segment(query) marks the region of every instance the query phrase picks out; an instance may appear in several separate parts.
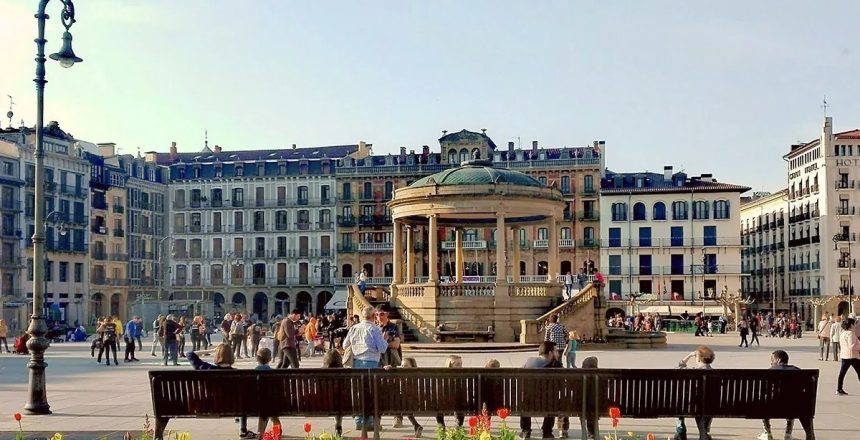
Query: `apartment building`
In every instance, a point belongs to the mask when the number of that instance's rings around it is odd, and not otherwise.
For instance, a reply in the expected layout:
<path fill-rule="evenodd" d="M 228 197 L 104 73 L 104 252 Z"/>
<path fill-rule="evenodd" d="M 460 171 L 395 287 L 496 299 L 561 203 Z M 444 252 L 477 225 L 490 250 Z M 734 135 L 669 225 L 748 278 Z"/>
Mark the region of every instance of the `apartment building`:
<path fill-rule="evenodd" d="M 847 297 L 856 298 L 857 291 L 853 287 L 856 273 L 857 233 L 860 229 L 860 190 L 860 129 L 834 133 L 832 117 L 825 117 L 819 137 L 808 142 L 791 146 L 790 151 L 782 158 L 787 162 L 788 184 L 789 248 L 787 254 L 789 297 L 792 309 L 802 312 L 803 316 L 809 317 L 813 307 L 807 300 L 813 298 L 830 301 L 824 306 L 824 311 L 846 315 L 852 311 Z"/>
<path fill-rule="evenodd" d="M 596 269 L 599 256 L 599 212 L 598 185 L 605 165 L 602 141 L 586 147 L 540 148 L 536 140 L 530 149 L 515 148 L 513 141 L 508 144 L 507 149 L 499 148 L 487 134 L 463 130 L 455 133 L 444 132 L 436 152 L 425 145 L 420 152 L 408 151 L 403 147 L 397 155 L 372 155 L 361 158 L 348 158 L 338 161 L 336 170 L 338 198 L 337 202 L 339 283 L 348 283 L 363 269 L 375 284 L 389 284 L 393 273 L 393 228 L 387 202 L 391 200 L 395 189 L 405 187 L 417 179 L 458 165 L 462 162 L 476 158 L 492 159 L 494 167 L 514 169 L 531 175 L 543 183 L 558 187 L 565 196 L 567 205 L 563 224 L 559 224 L 560 265 L 556 268 L 549 268 L 547 254 L 549 233 L 546 227 L 528 227 L 521 230 L 519 272 L 521 276 L 546 276 L 551 270 L 554 274 L 577 273 L 581 267 Z M 465 275 L 470 276 L 494 275 L 496 237 L 494 228 L 464 230 L 464 247 L 466 254 Z M 415 274 L 420 279 L 428 274 L 428 239 L 426 227 L 417 226 L 411 229 L 416 259 Z M 440 263 L 444 277 L 455 274 L 454 230 L 441 228 Z"/>
<path fill-rule="evenodd" d="M 45 262 L 46 291 L 45 304 L 48 319 L 71 322 L 84 319 L 87 313 L 88 274 L 86 270 L 88 243 L 88 215 L 90 163 L 82 157 L 82 152 L 76 140 L 62 129 L 57 122 L 52 121 L 45 126 L 44 133 L 45 163 L 45 222 L 45 247 L 47 258 Z M 35 130 L 27 128 L 3 130 L 0 137 L 15 144 L 18 152 L 18 175 L 25 177 L 20 200 L 24 202 L 24 215 L 21 222 L 22 240 L 21 256 L 26 262 L 26 270 L 22 271 L 18 284 L 24 293 L 23 298 L 32 299 L 33 261 L 33 244 L 31 239 L 34 231 L 35 195 Z"/>
<path fill-rule="evenodd" d="M 684 172 L 674 172 L 672 166 L 666 166 L 663 174 L 646 172 L 632 173 L 607 173 L 601 184 L 601 233 L 603 237 L 602 258 L 602 272 L 606 275 L 610 300 L 627 300 L 631 294 L 657 294 L 665 300 L 695 301 L 714 297 L 724 291 L 735 294 L 741 287 L 740 195 L 750 189 L 744 186 L 718 182 L 709 173 L 692 178 Z"/>
<path fill-rule="evenodd" d="M 118 316 L 124 321 L 128 319 L 129 283 L 129 255 L 127 250 L 125 209 L 127 200 L 126 175 L 125 171 L 117 166 L 107 163 L 105 159 L 115 157 L 115 144 L 102 144 L 97 147 L 97 152 L 86 155 L 91 164 L 90 187 L 91 192 L 90 209 L 90 237 L 88 269 L 90 276 L 90 317 L 107 316 Z"/>
<path fill-rule="evenodd" d="M 370 146 L 361 142 L 355 145 L 246 151 L 223 151 L 217 144 L 212 150 L 206 145 L 199 153 L 178 153 L 174 143 L 168 154 L 156 153 L 157 162 L 170 170 L 169 216 L 170 252 L 170 291 L 173 299 L 186 299 L 214 305 L 213 313 L 221 313 L 226 308 L 247 311 L 266 321 L 273 314 L 286 314 L 292 308 L 319 313 L 332 296 L 335 273 L 335 166 L 338 159 L 366 155 Z"/>
<path fill-rule="evenodd" d="M 25 266 L 21 256 L 21 249 L 23 238 L 23 233 L 21 225 L 23 220 L 23 211 L 21 202 L 22 190 L 24 183 L 20 173 L 19 154 L 16 144 L 0 139 L 0 215 L 2 219 L 0 226 L 0 316 L 15 330 L 20 330 L 26 322 L 22 312 L 26 309 L 21 287 L 22 277 L 22 270 Z"/>
<path fill-rule="evenodd" d="M 773 194 L 767 193 L 754 193 L 752 197 L 743 197 L 740 211 L 743 272 L 748 275 L 742 278 L 742 295 L 755 300 L 755 307 L 762 310 L 781 311 L 791 308 L 788 302 L 790 298 L 787 271 L 801 269 L 796 266 L 787 266 L 790 247 L 797 246 L 802 242 L 819 242 L 820 238 L 817 232 L 807 237 L 798 237 L 791 239 L 789 231 L 789 223 L 795 218 L 789 216 L 788 201 L 789 194 L 787 188 Z M 820 261 L 807 262 L 809 266 L 806 270 L 820 270 Z"/>

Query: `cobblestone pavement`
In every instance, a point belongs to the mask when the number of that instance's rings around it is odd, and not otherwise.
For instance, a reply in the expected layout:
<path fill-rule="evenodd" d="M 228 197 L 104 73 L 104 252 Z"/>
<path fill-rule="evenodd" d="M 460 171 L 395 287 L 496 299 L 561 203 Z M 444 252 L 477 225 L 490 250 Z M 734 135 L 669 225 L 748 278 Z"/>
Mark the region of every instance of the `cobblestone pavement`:
<path fill-rule="evenodd" d="M 125 431 L 140 431 L 145 417 L 152 407 L 146 371 L 162 366 L 150 353 L 148 343 L 140 357 L 142 362 L 112 366 L 97 363 L 90 355 L 88 344 L 67 343 L 53 345 L 47 353 L 48 396 L 53 414 L 49 416 L 23 416 L 24 430 L 39 431 L 44 437 L 63 431 L 66 440 L 120 439 Z M 669 345 L 666 349 L 646 350 L 588 351 L 579 353 L 579 360 L 589 355 L 599 356 L 601 367 L 638 368 L 674 368 L 681 357 L 703 342 L 711 345 L 717 353 L 715 368 L 767 368 L 770 351 L 778 348 L 787 349 L 792 363 L 802 368 L 818 368 L 821 372 L 817 404 L 816 437 L 823 440 L 856 437 L 860 420 L 860 383 L 852 372 L 846 379 L 846 389 L 851 395 L 840 397 L 834 395 L 838 363 L 818 361 L 818 341 L 809 337 L 797 340 L 763 338 L 761 347 L 739 349 L 734 335 L 719 335 L 709 338 L 698 338 L 685 334 L 669 335 Z M 26 357 L 3 353 L 0 357 L 0 440 L 14 439 L 17 426 L 11 415 L 21 411 L 26 399 L 27 376 Z M 198 420 L 171 420 L 169 429 L 190 432 L 193 439 L 238 439 L 238 427 L 232 419 Z M 761 431 L 760 422 L 752 420 L 718 419 L 712 424 L 713 439 L 754 439 Z M 499 359 L 503 367 L 520 367 L 531 352 L 480 352 L 458 351 L 467 366 L 483 366 L 488 357 Z M 675 422 L 668 419 L 644 420 L 621 419 L 620 432 L 634 431 L 640 434 L 654 432 L 660 440 L 671 434 Z M 420 366 L 441 366 L 448 353 L 428 352 L 414 352 L 406 354 L 416 358 Z M 411 428 L 391 429 L 391 418 L 385 417 L 383 438 L 394 439 L 412 438 Z M 303 437 L 303 419 L 283 419 L 287 435 Z M 310 419 L 315 431 L 333 430 L 334 421 L 329 419 Z M 435 437 L 435 421 L 431 418 L 418 418 L 425 427 L 425 438 Z M 321 357 L 303 359 L 303 367 L 319 366 Z M 240 368 L 253 368 L 253 361 L 243 359 L 236 364 Z M 345 421 L 345 436 L 352 437 L 357 435 Z M 780 433 L 784 423 L 774 421 L 774 433 Z M 601 430 L 609 429 L 608 420 L 602 420 Z M 796 436 L 802 439 L 803 433 L 798 423 Z M 36 432 L 28 432 L 27 438 L 38 438 Z M 512 418 L 509 425 L 516 428 L 517 422 Z M 248 425 L 255 426 L 257 421 L 250 420 Z M 578 438 L 578 431 L 572 432 L 573 438 Z"/>

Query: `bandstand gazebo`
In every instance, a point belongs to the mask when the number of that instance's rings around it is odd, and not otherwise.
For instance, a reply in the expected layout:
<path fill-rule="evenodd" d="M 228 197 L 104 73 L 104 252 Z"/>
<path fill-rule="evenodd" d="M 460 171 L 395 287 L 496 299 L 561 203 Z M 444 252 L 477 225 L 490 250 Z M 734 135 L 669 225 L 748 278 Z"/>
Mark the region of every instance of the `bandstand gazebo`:
<path fill-rule="evenodd" d="M 442 323 L 465 323 L 494 330 L 496 342 L 514 341 L 520 330 L 520 319 L 532 319 L 544 313 L 561 295 L 561 286 L 556 279 L 559 270 L 558 245 L 558 224 L 563 217 L 564 204 L 561 192 L 523 173 L 493 166 L 492 161 L 472 160 L 450 169 L 419 179 L 407 187 L 396 190 L 389 205 L 394 224 L 392 298 L 402 314 L 423 336 L 429 336 Z M 548 272 L 546 277 L 521 277 L 519 228 L 533 225 L 546 226 L 548 231 L 547 261 Z M 494 229 L 495 265 L 489 276 L 465 276 L 464 229 Z M 440 280 L 440 234 L 442 228 L 455 230 L 453 279 Z M 415 277 L 416 257 L 412 230 L 419 227 L 426 228 L 427 277 Z"/>

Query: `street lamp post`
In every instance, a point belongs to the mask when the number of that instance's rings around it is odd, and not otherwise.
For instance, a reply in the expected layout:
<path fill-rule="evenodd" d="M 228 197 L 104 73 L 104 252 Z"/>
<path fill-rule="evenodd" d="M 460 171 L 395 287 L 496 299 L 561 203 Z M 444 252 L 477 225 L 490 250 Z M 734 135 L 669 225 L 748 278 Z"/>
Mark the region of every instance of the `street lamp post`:
<path fill-rule="evenodd" d="M 838 250 L 838 242 L 843 240 L 847 243 L 848 251 L 848 256 L 846 261 L 840 257 L 840 261 L 844 261 L 844 265 L 848 271 L 848 281 L 847 292 L 849 307 L 849 313 L 853 315 L 854 311 L 853 301 L 852 268 L 853 264 L 851 254 L 851 240 L 847 233 L 843 234 L 835 234 L 832 238 L 834 245 L 834 250 Z"/>
<path fill-rule="evenodd" d="M 45 337 L 47 330 L 43 309 L 44 299 L 44 265 L 38 263 L 34 265 L 33 290 L 33 310 L 28 328 L 29 339 L 27 343 L 31 356 L 28 366 L 29 370 L 28 399 L 23 411 L 29 414 L 51 414 L 50 407 L 47 401 L 44 354 L 49 345 L 48 341 Z M 35 216 L 34 234 L 32 238 L 34 249 L 34 262 L 44 261 L 45 221 L 44 210 L 45 206 L 44 189 L 45 180 L 44 165 L 43 122 L 44 112 L 45 62 L 45 26 L 48 16 L 45 12 L 49 0 L 40 0 L 36 17 L 38 25 L 36 68 L 37 113 L 36 118 L 36 142 L 34 155 L 35 167 Z M 62 67 L 69 67 L 83 60 L 74 54 L 72 47 L 72 36 L 68 30 L 75 22 L 75 10 L 72 0 L 60 0 L 63 5 L 61 20 L 65 29 L 62 48 L 59 52 L 49 55 L 51 59 L 59 61 Z"/>

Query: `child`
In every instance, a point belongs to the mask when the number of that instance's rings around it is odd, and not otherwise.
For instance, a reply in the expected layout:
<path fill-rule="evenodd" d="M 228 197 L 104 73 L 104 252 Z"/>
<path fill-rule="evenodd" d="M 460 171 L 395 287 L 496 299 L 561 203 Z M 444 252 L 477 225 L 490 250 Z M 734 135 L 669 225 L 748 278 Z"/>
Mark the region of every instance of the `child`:
<path fill-rule="evenodd" d="M 343 363 L 341 355 L 337 350 L 334 349 L 327 351 L 322 360 L 322 368 L 343 368 Z M 335 436 L 342 439 L 342 416 L 335 416 Z M 372 419 L 367 421 L 372 425 Z"/>
<path fill-rule="evenodd" d="M 406 416 L 410 422 L 413 426 L 414 430 L 414 438 L 421 438 L 423 430 L 423 428 L 418 422 L 412 414 Z M 402 359 L 400 366 L 400 368 L 417 368 L 417 363 L 415 359 L 410 357 L 407 357 Z M 402 416 L 396 416 L 395 419 L 394 427 L 402 427 Z"/>
<path fill-rule="evenodd" d="M 258 364 L 255 368 L 255 370 L 273 370 L 269 365 L 272 358 L 272 351 L 268 348 L 260 348 L 256 353 L 256 359 Z M 267 427 L 269 417 L 259 417 L 258 426 L 259 439 L 262 439 Z M 273 425 L 281 425 L 279 418 L 275 416 L 271 417 Z"/>
<path fill-rule="evenodd" d="M 568 342 L 565 348 L 564 353 L 565 360 L 567 368 L 576 368 L 576 354 L 578 346 L 578 333 L 574 330 L 569 332 L 568 338 Z"/>
<path fill-rule="evenodd" d="M 462 358 L 457 355 L 450 355 L 446 361 L 445 368 L 462 368 L 463 366 Z M 444 416 L 440 414 L 436 416 L 437 428 L 445 429 L 445 425 Z M 459 427 L 463 427 L 465 417 L 463 413 L 455 413 L 458 428 Z"/>

